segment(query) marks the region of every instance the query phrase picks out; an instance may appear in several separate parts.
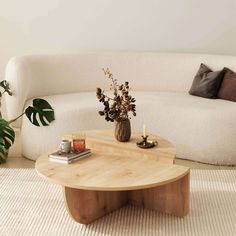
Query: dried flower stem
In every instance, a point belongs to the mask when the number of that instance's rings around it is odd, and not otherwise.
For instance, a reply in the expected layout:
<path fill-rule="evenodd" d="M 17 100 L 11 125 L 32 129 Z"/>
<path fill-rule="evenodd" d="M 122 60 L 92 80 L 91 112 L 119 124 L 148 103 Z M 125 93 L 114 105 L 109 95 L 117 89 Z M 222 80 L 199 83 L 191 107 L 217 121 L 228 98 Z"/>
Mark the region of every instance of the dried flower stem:
<path fill-rule="evenodd" d="M 109 68 L 105 69 L 103 68 L 104 75 L 108 77 L 107 78 L 111 80 L 111 83 L 110 90 L 113 90 L 114 99 L 106 95 L 101 89 L 102 88 L 97 88 L 97 92 L 96 92 L 98 100 L 103 103 L 104 107 L 104 111 L 99 111 L 100 116 L 105 116 L 105 120 L 113 122 L 114 120 L 118 121 L 122 119 L 128 118 L 128 112 L 132 112 L 135 117 L 136 115 L 136 105 L 134 104 L 136 100 L 131 96 L 129 94 L 130 89 L 129 88 L 129 84 L 130 83 L 126 82 L 123 84 L 119 85 L 116 79 L 114 79 L 113 75 L 110 71 Z"/>

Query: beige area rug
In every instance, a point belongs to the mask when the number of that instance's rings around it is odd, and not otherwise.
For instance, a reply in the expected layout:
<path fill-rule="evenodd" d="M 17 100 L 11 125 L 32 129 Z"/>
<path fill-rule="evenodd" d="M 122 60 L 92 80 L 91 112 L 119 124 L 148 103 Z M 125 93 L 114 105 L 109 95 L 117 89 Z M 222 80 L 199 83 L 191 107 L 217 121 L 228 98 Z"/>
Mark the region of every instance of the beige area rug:
<path fill-rule="evenodd" d="M 30 235 L 57 236 L 64 235 L 114 235 L 147 236 L 156 235 L 187 236 L 191 235 L 210 236 L 232 236 L 236 235 L 236 170 L 191 170 L 191 192 L 190 213 L 184 218 L 180 218 L 143 209 L 130 206 L 125 207 L 102 218 L 87 226 L 76 223 L 69 216 L 64 206 L 61 187 L 50 183 L 39 177 L 33 169 L 8 169 L 0 168 L 0 235 L 8 236 L 21 235 L 25 236 Z"/>

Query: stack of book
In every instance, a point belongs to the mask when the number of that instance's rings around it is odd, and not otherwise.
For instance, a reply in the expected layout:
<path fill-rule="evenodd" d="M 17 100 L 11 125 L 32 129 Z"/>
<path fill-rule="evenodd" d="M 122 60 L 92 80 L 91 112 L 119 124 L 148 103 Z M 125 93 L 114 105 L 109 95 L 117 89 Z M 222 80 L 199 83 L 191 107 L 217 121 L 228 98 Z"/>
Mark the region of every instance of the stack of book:
<path fill-rule="evenodd" d="M 75 153 L 76 152 L 67 153 L 63 153 L 59 151 L 53 153 L 49 155 L 49 160 L 55 162 L 66 164 L 69 164 L 73 162 L 81 159 L 90 155 L 91 155 L 91 151 L 90 149 L 86 149 L 86 150 L 81 152 Z"/>

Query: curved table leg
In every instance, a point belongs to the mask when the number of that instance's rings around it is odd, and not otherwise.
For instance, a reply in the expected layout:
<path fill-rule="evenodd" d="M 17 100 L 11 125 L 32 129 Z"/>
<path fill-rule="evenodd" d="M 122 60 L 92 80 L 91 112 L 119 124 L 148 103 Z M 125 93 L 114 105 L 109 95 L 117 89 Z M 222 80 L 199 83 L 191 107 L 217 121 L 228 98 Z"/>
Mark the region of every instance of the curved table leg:
<path fill-rule="evenodd" d="M 68 187 L 64 187 L 64 197 L 66 206 L 68 211 L 73 219 L 78 222 L 84 224 L 88 224 L 97 219 L 121 207 L 127 203 L 127 192 L 123 191 L 109 191 L 111 192 L 103 191 L 96 191 L 84 190 L 76 189 Z"/>
<path fill-rule="evenodd" d="M 64 187 L 64 193 L 65 203 L 68 211 L 73 219 L 78 222 L 84 224 L 88 224 L 97 219 L 129 203 L 133 205 L 140 206 L 150 209 L 183 217 L 188 213 L 189 209 L 189 196 L 190 192 L 189 185 L 189 173 L 180 179 L 171 183 L 164 185 L 148 189 L 137 190 L 127 191 L 96 191 L 84 190 L 76 189 L 68 187 Z"/>
<path fill-rule="evenodd" d="M 180 179 L 171 183 L 157 187 L 153 188 L 140 190 L 130 191 L 128 194 L 128 199 L 130 204 L 138 206 L 142 206 L 146 208 L 174 215 L 183 217 L 188 213 L 189 209 L 190 182 L 189 178 L 190 178 L 189 173 Z"/>

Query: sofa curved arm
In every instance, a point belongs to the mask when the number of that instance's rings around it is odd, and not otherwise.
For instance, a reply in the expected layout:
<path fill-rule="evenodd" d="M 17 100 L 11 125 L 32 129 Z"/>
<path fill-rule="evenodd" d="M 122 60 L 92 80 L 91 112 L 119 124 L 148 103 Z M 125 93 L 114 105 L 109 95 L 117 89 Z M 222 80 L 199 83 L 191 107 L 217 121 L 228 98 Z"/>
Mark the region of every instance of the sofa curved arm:
<path fill-rule="evenodd" d="M 7 119 L 11 120 L 23 113 L 27 100 L 34 98 L 66 93 L 77 92 L 81 90 L 80 85 L 83 84 L 79 82 L 77 74 L 73 76 L 70 73 L 70 66 L 69 69 L 66 65 L 66 59 L 63 57 L 58 57 L 58 55 L 51 56 L 43 55 L 32 55 L 26 56 L 15 57 L 10 60 L 7 65 L 5 75 L 5 80 L 9 82 L 10 88 L 14 96 L 5 95 L 6 107 L 6 111 Z M 19 119 L 13 123 L 13 127 L 17 128 L 21 128 L 21 119 Z M 64 58 L 64 61 L 57 62 L 57 58 Z M 64 72 L 63 70 L 62 65 L 64 65 Z M 81 89 L 86 90 L 85 87 Z"/>
<path fill-rule="evenodd" d="M 12 58 L 8 63 L 6 68 L 5 79 L 5 80 L 9 81 L 11 92 L 12 90 L 13 96 L 6 95 L 5 97 L 6 105 L 6 112 L 8 120 L 11 120 L 15 118 L 20 115 L 23 111 L 25 103 L 28 98 L 30 88 L 31 84 L 30 75 L 30 70 L 27 64 L 20 58 Z M 15 127 L 19 128 L 21 124 L 21 119 L 16 120 L 12 125 Z"/>
<path fill-rule="evenodd" d="M 86 59 L 86 55 L 32 55 L 16 57 L 12 58 L 8 63 L 6 69 L 5 78 L 9 83 L 14 96 L 5 96 L 6 104 L 6 110 L 7 118 L 10 120 L 14 119 L 24 111 L 25 104 L 27 100 L 38 97 L 50 96 L 52 95 L 59 94 L 72 93 L 84 91 L 95 91 L 96 87 L 96 83 L 92 82 L 95 73 L 89 72 L 88 63 Z M 21 119 L 20 119 L 13 123 L 13 127 L 19 128 L 21 125 Z M 85 79 L 89 76 L 90 80 Z"/>

